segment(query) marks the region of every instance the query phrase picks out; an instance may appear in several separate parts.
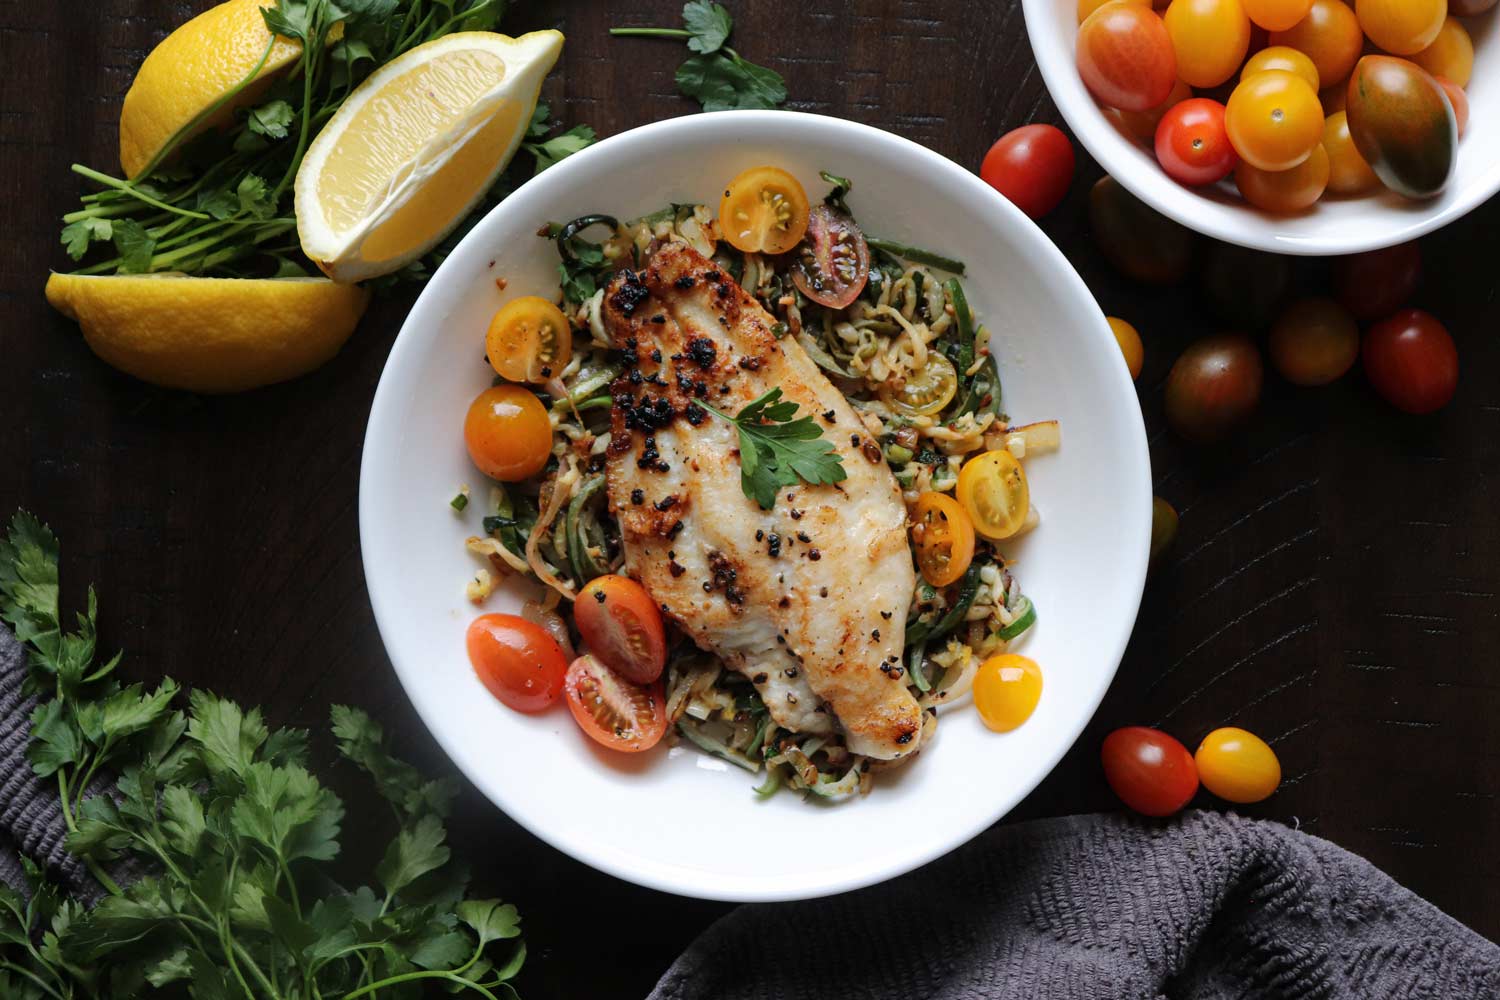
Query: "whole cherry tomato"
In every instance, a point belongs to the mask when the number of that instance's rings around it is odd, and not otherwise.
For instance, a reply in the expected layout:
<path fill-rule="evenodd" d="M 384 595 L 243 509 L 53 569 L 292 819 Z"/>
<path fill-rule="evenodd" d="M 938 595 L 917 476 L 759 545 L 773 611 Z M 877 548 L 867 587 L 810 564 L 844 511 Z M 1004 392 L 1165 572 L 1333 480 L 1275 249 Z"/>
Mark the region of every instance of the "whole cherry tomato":
<path fill-rule="evenodd" d="M 1263 367 L 1259 352 L 1251 340 L 1243 335 L 1226 334 L 1206 337 L 1190 345 L 1177 360 L 1170 372 L 1165 391 L 1165 408 L 1168 422 L 1181 437 L 1193 443 L 1212 443 L 1229 435 L 1249 419 L 1259 402 L 1263 380 Z"/>
<path fill-rule="evenodd" d="M 1456 390 L 1459 374 L 1457 349 L 1451 336 L 1441 323 L 1429 314 L 1418 309 L 1406 309 L 1370 328 L 1365 334 L 1361 354 L 1366 375 L 1378 393 L 1397 408 L 1412 414 L 1427 414 L 1442 408 L 1450 401 Z"/>
<path fill-rule="evenodd" d="M 1199 781 L 1196 764 L 1186 748 L 1173 737 L 1158 730 L 1144 727 L 1126 727 L 1110 733 L 1102 744 L 1101 757 L 1106 780 L 1117 796 L 1130 808 L 1146 816 L 1165 817 L 1180 811 L 1192 798 L 1198 789 Z"/>
<path fill-rule="evenodd" d="M 1290 285 L 1291 269 L 1288 257 L 1212 241 L 1206 253 L 1201 275 L 1203 292 L 1209 306 L 1220 321 L 1239 329 L 1260 330 L 1276 317 Z"/>
<path fill-rule="evenodd" d="M 1423 274 L 1422 257 L 1419 244 L 1412 242 L 1379 250 L 1338 258 L 1334 264 L 1334 283 L 1337 298 L 1359 321 L 1368 322 L 1386 317 L 1407 303 L 1415 293 Z"/>
<path fill-rule="evenodd" d="M 1232 172 L 1238 159 L 1225 130 L 1225 106 L 1206 98 L 1194 98 L 1182 102 L 1167 112 L 1158 128 L 1155 145 L 1157 159 L 1167 174 L 1184 185 L 1198 186 L 1216 183 Z"/>
<path fill-rule="evenodd" d="M 1303 79 L 1316 90 L 1320 87 L 1320 80 L 1316 66 L 1306 54 L 1286 46 L 1270 46 L 1257 52 L 1246 61 L 1240 73 L 1240 80 L 1246 80 L 1260 72 L 1279 70 L 1291 73 Z"/>
<path fill-rule="evenodd" d="M 1065 134 L 1051 124 L 1033 124 L 1016 129 L 1001 137 L 984 156 L 980 171 L 981 178 L 1033 219 L 1039 219 L 1053 211 L 1066 195 L 1074 174 L 1075 156 L 1072 146 Z"/>
<path fill-rule="evenodd" d="M 1232 93 L 1227 106 L 1225 120 L 1228 137 L 1242 160 L 1254 167 L 1266 171 L 1287 171 L 1305 161 L 1320 142 L 1324 118 L 1316 92 L 1304 79 L 1289 72 L 1270 70 L 1243 80 Z"/>
<path fill-rule="evenodd" d="M 1238 804 L 1249 804 L 1262 801 L 1274 793 L 1280 783 L 1282 773 L 1280 763 L 1271 747 L 1254 734 L 1236 727 L 1224 727 L 1213 731 L 1204 738 L 1195 755 L 1198 774 L 1204 788 L 1219 798 Z"/>
<path fill-rule="evenodd" d="M 1247 202 L 1261 210 L 1275 214 L 1294 214 L 1308 209 L 1322 197 L 1330 178 L 1330 158 L 1321 144 L 1314 148 L 1310 156 L 1294 168 L 1276 172 L 1260 170 L 1247 163 L 1241 163 L 1235 170 L 1236 185 Z"/>
<path fill-rule="evenodd" d="M 1327 188 L 1330 193 L 1341 195 L 1363 195 L 1379 190 L 1381 183 L 1355 146 L 1349 132 L 1346 112 L 1340 111 L 1330 115 L 1325 122 L 1322 144 L 1328 156 L 1330 169 Z"/>
<path fill-rule="evenodd" d="M 1458 121 L 1442 87 L 1425 71 L 1408 60 L 1376 55 L 1362 58 L 1350 78 L 1347 113 L 1351 136 L 1361 154 L 1386 186 L 1411 199 L 1434 197 L 1444 189 L 1456 168 Z"/>
<path fill-rule="evenodd" d="M 1291 47 L 1308 55 L 1316 66 L 1322 86 L 1328 87 L 1346 79 L 1363 51 L 1364 37 L 1359 21 L 1352 9 L 1340 0 L 1314 0 L 1306 16 L 1289 30 L 1272 32 L 1269 39 L 1271 45 Z"/>
<path fill-rule="evenodd" d="M 1467 87 L 1472 77 L 1474 62 L 1474 47 L 1470 34 L 1460 21 L 1448 16 L 1435 40 L 1423 50 L 1411 56 L 1411 60 L 1435 76 L 1449 79 L 1460 87 Z"/>
<path fill-rule="evenodd" d="M 1269 352 L 1273 364 L 1288 381 L 1301 386 L 1319 386 L 1328 384 L 1343 376 L 1358 359 L 1360 344 L 1359 328 L 1352 315 L 1343 307 L 1331 299 L 1313 298 L 1296 302 L 1277 320 L 1270 333 Z"/>
<path fill-rule="evenodd" d="M 1456 84 L 1442 76 L 1433 77 L 1442 88 L 1454 112 L 1457 128 L 1458 138 L 1462 138 L 1467 130 L 1470 114 L 1470 106 L 1466 92 Z"/>
<path fill-rule="evenodd" d="M 1212 88 L 1230 79 L 1243 62 L 1250 43 L 1250 21 L 1240 0 L 1172 0 L 1163 19 L 1173 42 L 1178 76 L 1192 87 Z"/>
<path fill-rule="evenodd" d="M 1146 111 L 1166 101 L 1178 77 L 1172 40 L 1160 17 L 1143 6 L 1124 3 L 1107 3 L 1088 17 L 1079 28 L 1076 45 L 1079 72 L 1087 88 L 1104 105 L 1128 111 Z"/>
<path fill-rule="evenodd" d="M 1090 223 L 1095 241 L 1110 263 L 1128 277 L 1150 284 L 1167 285 L 1181 280 L 1187 273 L 1192 261 L 1194 238 L 1190 231 L 1152 209 L 1129 192 L 1113 178 L 1106 175 L 1095 184 L 1090 196 Z"/>
<path fill-rule="evenodd" d="M 1447 15 L 1447 0 L 1356 0 L 1355 11 L 1362 30 L 1375 45 L 1394 55 L 1411 55 L 1420 51 L 1432 43 L 1439 33 Z"/>
<path fill-rule="evenodd" d="M 1002 653 L 986 659 L 978 669 L 973 682 L 973 696 L 976 709 L 985 725 L 995 732 L 1010 732 L 1022 725 L 1034 712 L 1041 697 L 1043 682 L 1040 668 L 1034 660 L 1015 653 Z"/>
<path fill-rule="evenodd" d="M 1107 321 L 1114 335 L 1132 379 L 1137 380 L 1144 364 L 1144 347 L 1139 333 L 1133 325 L 1124 320 L 1114 317 L 1107 317 Z"/>
<path fill-rule="evenodd" d="M 503 482 L 519 482 L 538 474 L 546 464 L 551 454 L 552 430 L 547 410 L 529 390 L 513 384 L 503 384 L 486 389 L 470 405 L 464 421 L 464 439 L 472 461 L 486 475 Z"/>
<path fill-rule="evenodd" d="M 1157 495 L 1153 499 L 1151 532 L 1149 548 L 1148 568 L 1155 569 L 1173 545 L 1179 527 L 1179 516 L 1170 503 Z"/>
<path fill-rule="evenodd" d="M 1105 109 L 1104 115 L 1127 135 L 1140 140 L 1154 143 L 1156 130 L 1161 120 L 1171 108 L 1193 96 L 1193 90 L 1185 83 L 1178 79 L 1166 101 L 1150 110 L 1142 112 L 1130 112 L 1117 109 Z"/>
<path fill-rule="evenodd" d="M 1458 16 L 1476 16 L 1493 9 L 1500 0 L 1449 0 L 1449 12 Z"/>
<path fill-rule="evenodd" d="M 1113 0 L 1078 0 L 1077 19 L 1080 24 L 1105 3 Z M 1148 8 L 1152 6 L 1152 0 L 1122 0 L 1122 2 L 1134 3 Z"/>
<path fill-rule="evenodd" d="M 1244 0 L 1245 11 L 1253 23 L 1269 31 L 1280 31 L 1289 29 L 1306 17 L 1312 6 L 1312 0 Z"/>

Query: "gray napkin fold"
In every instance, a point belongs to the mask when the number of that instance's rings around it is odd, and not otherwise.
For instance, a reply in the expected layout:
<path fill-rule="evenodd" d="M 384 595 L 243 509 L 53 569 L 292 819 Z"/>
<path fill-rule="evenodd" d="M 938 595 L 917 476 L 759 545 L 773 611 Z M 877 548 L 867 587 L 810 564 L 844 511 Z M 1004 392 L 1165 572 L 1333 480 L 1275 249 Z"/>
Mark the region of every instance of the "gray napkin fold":
<path fill-rule="evenodd" d="M 1495 1000 L 1500 997 L 1500 949 L 1403 888 L 1365 861 L 1330 843 L 1277 824 L 1210 812 L 1191 812 L 1169 822 L 1150 822 L 1117 815 L 1077 816 L 995 828 L 942 860 L 890 883 L 833 898 L 791 904 L 742 906 L 713 925 L 677 960 L 649 1000 L 1200 1000 Z"/>

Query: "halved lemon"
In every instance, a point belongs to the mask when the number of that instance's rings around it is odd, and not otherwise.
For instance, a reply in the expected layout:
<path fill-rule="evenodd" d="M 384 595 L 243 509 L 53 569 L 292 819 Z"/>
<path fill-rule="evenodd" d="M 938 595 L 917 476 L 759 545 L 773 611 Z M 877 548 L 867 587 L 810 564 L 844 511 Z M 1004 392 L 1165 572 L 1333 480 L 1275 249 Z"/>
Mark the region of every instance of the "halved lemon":
<path fill-rule="evenodd" d="M 339 282 L 357 281 L 395 271 L 431 248 L 469 212 L 508 163 L 525 135 L 543 80 L 559 56 L 564 38 L 558 31 L 538 31 L 516 38 L 488 32 L 459 32 L 418 46 L 374 73 L 352 93 L 309 148 L 295 181 L 295 209 L 302 249 L 329 276 Z"/>
<path fill-rule="evenodd" d="M 45 287 L 48 302 L 81 325 L 87 344 L 103 361 L 152 384 L 202 393 L 237 392 L 303 375 L 332 358 L 353 331 L 368 302 L 368 290 L 319 278 L 255 279 L 211 278 L 172 274 L 93 276 L 53 273 Z"/>

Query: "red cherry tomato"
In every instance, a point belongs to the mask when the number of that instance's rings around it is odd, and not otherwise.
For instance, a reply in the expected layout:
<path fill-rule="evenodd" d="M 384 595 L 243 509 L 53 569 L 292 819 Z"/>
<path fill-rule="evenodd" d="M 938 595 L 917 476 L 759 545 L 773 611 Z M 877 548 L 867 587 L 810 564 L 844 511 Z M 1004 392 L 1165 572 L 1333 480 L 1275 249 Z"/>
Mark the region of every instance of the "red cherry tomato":
<path fill-rule="evenodd" d="M 1361 352 L 1365 373 L 1378 393 L 1397 408 L 1412 414 L 1427 414 L 1442 408 L 1451 400 L 1456 390 L 1459 374 L 1458 354 L 1454 341 L 1444 326 L 1428 313 L 1415 309 L 1406 309 L 1369 329 L 1364 337 Z"/>
<path fill-rule="evenodd" d="M 667 652 L 663 621 L 660 611 L 643 586 L 633 579 L 617 575 L 606 575 L 594 579 L 583 588 L 574 604 L 574 620 L 583 639 L 591 652 L 617 671 L 627 680 L 637 683 L 649 683 L 659 678 L 665 665 Z"/>
<path fill-rule="evenodd" d="M 1422 277 L 1422 258 L 1419 245 L 1414 242 L 1340 258 L 1334 264 L 1334 283 L 1338 300 L 1360 321 L 1367 322 L 1384 318 L 1405 305 L 1416 291 Z"/>
<path fill-rule="evenodd" d="M 467 629 L 466 644 L 471 664 L 485 687 L 500 701 L 516 711 L 539 712 L 554 703 L 562 689 L 567 665 L 565 656 L 560 646 L 541 626 L 514 615 L 502 614 L 486 614 L 474 620 Z"/>
<path fill-rule="evenodd" d="M 1176 55 L 1171 37 L 1160 16 L 1142 5 L 1107 3 L 1088 17 L 1079 28 L 1076 46 L 1078 69 L 1087 88 L 1104 105 L 1126 111 L 1148 111 L 1167 99 L 1178 79 Z"/>
<path fill-rule="evenodd" d="M 666 732 L 667 719 L 662 687 L 659 681 L 646 685 L 630 682 L 592 655 L 578 657 L 567 669 L 564 686 L 570 711 L 578 724 L 587 735 L 604 746 L 627 753 L 641 752 L 655 746 Z"/>
<path fill-rule="evenodd" d="M 1071 143 L 1063 132 L 1051 125 L 1035 124 L 1018 128 L 1001 137 L 985 155 L 980 170 L 981 178 L 1033 219 L 1039 219 L 1054 210 L 1066 195 L 1074 173 L 1075 155 Z"/>
<path fill-rule="evenodd" d="M 1165 172 L 1180 183 L 1191 187 L 1215 183 L 1229 174 L 1235 167 L 1238 157 L 1228 139 L 1225 124 L 1225 108 L 1219 102 L 1204 98 L 1195 98 L 1181 102 L 1166 112 L 1158 128 L 1155 141 L 1156 155 Z"/>
<path fill-rule="evenodd" d="M 1126 727 L 1112 732 L 1103 743 L 1101 756 L 1106 779 L 1115 794 L 1130 808 L 1146 816 L 1165 817 L 1180 811 L 1193 797 L 1200 785 L 1194 758 L 1178 740 L 1158 730 L 1144 727 Z"/>

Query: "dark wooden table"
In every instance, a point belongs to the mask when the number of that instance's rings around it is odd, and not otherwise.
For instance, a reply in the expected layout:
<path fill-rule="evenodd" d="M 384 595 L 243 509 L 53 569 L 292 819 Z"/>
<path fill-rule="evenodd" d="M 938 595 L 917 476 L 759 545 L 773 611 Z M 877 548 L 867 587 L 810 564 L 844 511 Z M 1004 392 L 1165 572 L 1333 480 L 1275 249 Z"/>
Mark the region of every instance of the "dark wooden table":
<path fill-rule="evenodd" d="M 1246 812 L 1289 822 L 1357 851 L 1483 934 L 1500 938 L 1500 677 L 1496 674 L 1500 594 L 1500 310 L 1490 241 L 1500 226 L 1500 202 L 1489 205 L 1424 244 L 1430 268 L 1419 300 L 1451 326 L 1464 369 L 1457 399 L 1436 417 L 1409 419 L 1383 405 L 1356 374 L 1324 392 L 1299 391 L 1271 378 L 1257 424 L 1237 443 L 1205 453 L 1189 450 L 1164 431 L 1161 384 L 1179 347 L 1215 327 L 1188 287 L 1167 293 L 1135 286 L 1110 271 L 1088 237 L 1086 195 L 1099 170 L 1083 156 L 1070 199 L 1045 224 L 1109 312 L 1135 321 L 1148 345 L 1139 391 L 1151 437 L 1156 487 L 1183 515 L 1174 559 L 1150 583 L 1134 639 L 1106 703 L 1074 749 L 1013 819 L 1114 808 L 1096 759 L 1101 736 L 1119 724 L 1161 724 L 1191 745 L 1219 724 L 1240 724 L 1270 739 L 1287 774 L 1275 798 Z M 125 648 L 133 675 L 165 674 L 265 706 L 272 722 L 321 727 L 330 701 L 364 705 L 396 732 L 401 749 L 430 770 L 447 764 L 403 697 L 376 633 L 360 567 L 355 498 L 365 419 L 386 354 L 413 292 L 378 301 L 345 351 L 325 369 L 294 383 L 234 398 L 198 399 L 152 389 L 106 368 L 41 297 L 47 268 L 65 266 L 56 221 L 79 193 L 69 162 L 115 167 L 118 103 L 144 53 L 204 0 L 102 0 L 92 3 L 0 3 L 0 416 L 0 514 L 22 504 L 49 520 L 63 538 L 67 597 L 98 583 L 106 644 Z M 927 0 L 825 0 L 788 4 L 738 2 L 737 47 L 787 76 L 792 108 L 857 119 L 916 139 L 971 167 L 1000 133 L 1025 122 L 1058 120 L 1033 62 L 1018 4 Z M 650 892 L 593 872 L 526 834 L 470 789 L 462 796 L 452 836 L 485 890 L 519 903 L 533 954 L 523 980 L 527 996 L 642 996 L 681 948 L 727 907 Z M 561 25 L 570 41 L 544 92 L 567 122 L 589 121 L 604 135 L 697 109 L 673 92 L 678 45 L 607 37 L 609 24 L 675 24 L 678 0 L 525 4 L 507 24 L 511 30 Z M 1299 281 L 1315 290 L 1326 274 L 1317 263 L 1298 265 Z M 352 813 L 370 802 L 352 781 Z M 357 833 L 349 837 L 355 854 L 372 850 Z"/>

